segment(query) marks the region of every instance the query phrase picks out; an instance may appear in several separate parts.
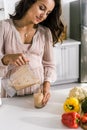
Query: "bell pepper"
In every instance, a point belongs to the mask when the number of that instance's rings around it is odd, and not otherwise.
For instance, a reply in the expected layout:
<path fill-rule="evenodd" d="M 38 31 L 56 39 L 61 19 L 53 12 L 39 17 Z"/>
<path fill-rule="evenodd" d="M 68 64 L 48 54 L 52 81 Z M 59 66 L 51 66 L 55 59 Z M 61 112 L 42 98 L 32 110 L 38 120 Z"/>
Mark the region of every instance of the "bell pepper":
<path fill-rule="evenodd" d="M 66 113 L 67 112 L 79 112 L 80 108 L 80 104 L 77 98 L 74 97 L 70 97 L 66 99 L 64 103 L 63 107 Z"/>
<path fill-rule="evenodd" d="M 66 112 L 68 113 L 63 113 L 62 115 L 62 119 L 61 120 L 64 125 L 70 128 L 78 128 L 78 127 L 80 123 L 80 114 L 76 112 Z"/>

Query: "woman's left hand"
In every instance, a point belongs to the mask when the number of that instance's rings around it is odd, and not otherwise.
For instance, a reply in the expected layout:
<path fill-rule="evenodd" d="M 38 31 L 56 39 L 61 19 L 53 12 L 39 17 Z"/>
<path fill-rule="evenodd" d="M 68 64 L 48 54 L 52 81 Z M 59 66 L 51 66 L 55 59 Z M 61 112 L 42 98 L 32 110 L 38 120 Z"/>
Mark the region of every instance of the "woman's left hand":
<path fill-rule="evenodd" d="M 50 97 L 50 82 L 46 81 L 45 81 L 43 85 L 43 94 L 44 96 L 42 102 L 42 103 L 44 107 L 47 103 Z"/>

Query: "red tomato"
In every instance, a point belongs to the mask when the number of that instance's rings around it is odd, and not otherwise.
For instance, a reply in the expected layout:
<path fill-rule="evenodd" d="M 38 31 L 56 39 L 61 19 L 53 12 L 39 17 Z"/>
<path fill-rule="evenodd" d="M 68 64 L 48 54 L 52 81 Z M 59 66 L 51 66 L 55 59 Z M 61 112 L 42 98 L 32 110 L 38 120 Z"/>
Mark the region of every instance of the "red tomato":
<path fill-rule="evenodd" d="M 87 116 L 87 113 L 83 114 L 86 116 Z"/>
<path fill-rule="evenodd" d="M 87 116 L 83 115 L 81 118 L 81 122 L 83 123 L 87 123 Z"/>

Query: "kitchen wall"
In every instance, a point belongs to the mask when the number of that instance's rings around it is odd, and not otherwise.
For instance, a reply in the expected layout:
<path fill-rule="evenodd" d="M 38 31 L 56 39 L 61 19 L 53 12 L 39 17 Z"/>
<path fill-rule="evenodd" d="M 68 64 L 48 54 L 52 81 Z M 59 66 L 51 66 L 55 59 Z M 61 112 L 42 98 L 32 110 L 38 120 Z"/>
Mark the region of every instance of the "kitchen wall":
<path fill-rule="evenodd" d="M 66 24 L 67 26 L 67 37 L 69 37 L 69 27 L 70 29 L 69 24 L 69 0 L 61 0 L 62 8 L 62 17 L 61 18 L 65 26 Z"/>
<path fill-rule="evenodd" d="M 4 11 L 4 2 L 1 1 L 3 0 L 0 0 L 0 20 L 2 20 L 5 16 L 3 9 Z"/>
<path fill-rule="evenodd" d="M 69 20 L 70 16 L 69 7 L 70 2 L 75 1 L 77 0 L 61 0 L 62 8 L 62 17 L 61 17 L 64 24 L 67 25 L 67 37 L 71 36 L 70 35 L 70 31 L 69 33 L 70 29 L 70 24 Z"/>
<path fill-rule="evenodd" d="M 14 12 L 15 4 L 17 1 L 20 1 L 18 0 L 4 0 L 5 13 L 5 17 L 8 18 L 9 17 L 8 13 L 10 13 Z M 9 7 L 9 5 L 10 5 L 10 6 Z"/>

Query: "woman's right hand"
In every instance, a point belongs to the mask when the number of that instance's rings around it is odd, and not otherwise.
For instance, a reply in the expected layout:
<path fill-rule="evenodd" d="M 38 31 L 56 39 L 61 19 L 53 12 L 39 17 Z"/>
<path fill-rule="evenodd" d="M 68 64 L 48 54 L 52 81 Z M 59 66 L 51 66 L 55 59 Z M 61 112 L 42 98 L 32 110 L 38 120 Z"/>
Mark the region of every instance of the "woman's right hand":
<path fill-rule="evenodd" d="M 20 53 L 16 53 L 18 54 L 9 54 L 5 55 L 2 59 L 2 61 L 4 65 L 12 64 L 18 66 L 20 66 L 25 64 L 30 61 L 28 59 L 24 54 Z"/>

